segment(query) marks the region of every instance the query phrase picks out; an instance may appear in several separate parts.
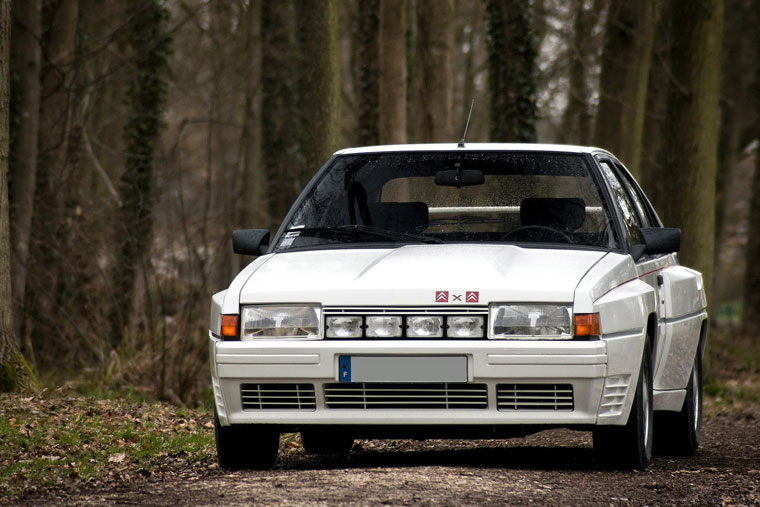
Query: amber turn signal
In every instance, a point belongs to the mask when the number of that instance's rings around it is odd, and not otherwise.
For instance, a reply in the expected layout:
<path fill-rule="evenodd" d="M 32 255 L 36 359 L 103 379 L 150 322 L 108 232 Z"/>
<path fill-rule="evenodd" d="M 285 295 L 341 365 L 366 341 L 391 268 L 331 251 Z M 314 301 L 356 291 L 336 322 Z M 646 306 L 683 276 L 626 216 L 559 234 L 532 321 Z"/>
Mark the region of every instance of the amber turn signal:
<path fill-rule="evenodd" d="M 236 338 L 238 335 L 238 323 L 239 315 L 221 315 L 221 335 L 224 337 L 231 337 Z"/>
<path fill-rule="evenodd" d="M 593 313 L 591 314 L 575 314 L 574 319 L 574 333 L 576 337 L 583 336 L 601 336 L 599 318 L 599 313 Z"/>

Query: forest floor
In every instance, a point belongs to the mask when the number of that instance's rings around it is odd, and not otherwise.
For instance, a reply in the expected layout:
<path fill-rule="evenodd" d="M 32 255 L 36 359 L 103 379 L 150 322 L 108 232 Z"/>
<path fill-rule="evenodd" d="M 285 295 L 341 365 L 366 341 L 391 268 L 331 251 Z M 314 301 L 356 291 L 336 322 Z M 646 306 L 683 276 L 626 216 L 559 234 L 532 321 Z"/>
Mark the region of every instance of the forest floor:
<path fill-rule="evenodd" d="M 164 403 L 82 397 L 65 389 L 33 395 L 0 395 L 0 504 L 79 505 L 114 504 L 139 505 L 246 505 L 250 504 L 345 505 L 566 505 L 760 505 L 760 357 L 757 344 L 729 337 L 711 353 L 712 369 L 720 371 L 706 387 L 705 420 L 700 449 L 694 457 L 655 456 L 646 472 L 601 470 L 593 461 L 590 434 L 565 430 L 553 430 L 511 440 L 357 440 L 348 458 L 313 457 L 304 453 L 297 435 L 282 436 L 280 457 L 274 470 L 229 472 L 218 469 L 213 442 L 213 422 L 209 411 L 181 409 Z"/>

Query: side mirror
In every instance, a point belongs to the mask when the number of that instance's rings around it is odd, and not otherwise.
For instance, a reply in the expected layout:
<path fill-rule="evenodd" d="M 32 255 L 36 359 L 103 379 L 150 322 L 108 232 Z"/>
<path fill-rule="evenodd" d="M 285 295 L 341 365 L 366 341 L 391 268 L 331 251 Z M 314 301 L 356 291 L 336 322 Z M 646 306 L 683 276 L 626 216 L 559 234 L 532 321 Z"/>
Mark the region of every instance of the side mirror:
<path fill-rule="evenodd" d="M 665 227 L 659 228 L 653 227 L 651 228 L 642 228 L 640 229 L 645 248 L 645 253 L 650 254 L 661 254 L 674 253 L 680 251 L 681 235 L 681 230 L 677 228 L 671 228 Z"/>
<path fill-rule="evenodd" d="M 232 240 L 234 253 L 256 256 L 262 255 L 266 252 L 270 237 L 270 231 L 266 229 L 242 229 L 233 231 Z"/>

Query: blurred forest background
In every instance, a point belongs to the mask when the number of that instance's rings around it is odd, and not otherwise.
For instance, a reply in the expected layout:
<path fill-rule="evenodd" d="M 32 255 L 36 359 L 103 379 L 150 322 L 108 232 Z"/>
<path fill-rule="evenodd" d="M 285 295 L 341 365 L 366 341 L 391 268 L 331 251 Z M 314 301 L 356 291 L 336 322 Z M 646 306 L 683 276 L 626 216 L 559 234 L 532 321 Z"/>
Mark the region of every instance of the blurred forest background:
<path fill-rule="evenodd" d="M 666 224 L 684 229 L 682 263 L 704 271 L 713 323 L 737 333 L 756 333 L 760 313 L 760 156 L 760 3 L 756 0 L 109 0 L 1 0 L 0 159 L 0 386 L 4 391 L 31 381 L 22 374 L 32 372 L 47 386 L 70 381 L 103 389 L 128 389 L 187 405 L 199 405 L 208 394 L 207 323 L 210 294 L 224 288 L 248 259 L 233 255 L 229 241 L 235 228 L 266 227 L 274 230 L 301 188 L 334 150 L 347 146 L 412 142 L 457 142 L 463 131 L 472 98 L 476 100 L 467 140 L 591 144 L 612 150 L 636 176 Z"/>

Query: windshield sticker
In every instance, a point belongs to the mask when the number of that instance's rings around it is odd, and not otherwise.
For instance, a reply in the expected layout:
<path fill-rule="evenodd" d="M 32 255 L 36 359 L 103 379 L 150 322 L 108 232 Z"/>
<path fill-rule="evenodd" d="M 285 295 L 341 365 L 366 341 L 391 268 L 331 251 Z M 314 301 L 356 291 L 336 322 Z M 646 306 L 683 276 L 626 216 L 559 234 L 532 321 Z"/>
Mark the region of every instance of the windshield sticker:
<path fill-rule="evenodd" d="M 296 239 L 301 235 L 300 231 L 290 231 L 285 234 L 285 236 L 281 242 L 281 248 L 286 248 L 290 246 L 294 241 Z"/>

